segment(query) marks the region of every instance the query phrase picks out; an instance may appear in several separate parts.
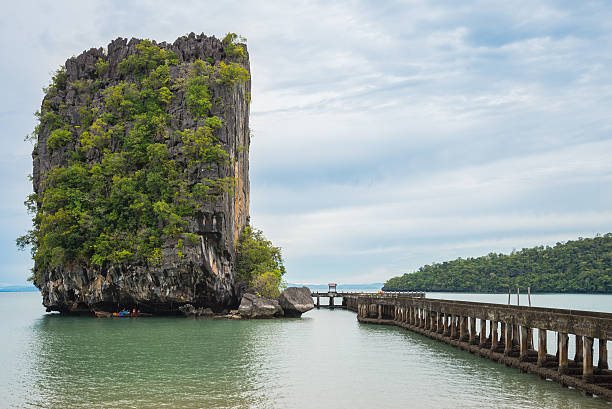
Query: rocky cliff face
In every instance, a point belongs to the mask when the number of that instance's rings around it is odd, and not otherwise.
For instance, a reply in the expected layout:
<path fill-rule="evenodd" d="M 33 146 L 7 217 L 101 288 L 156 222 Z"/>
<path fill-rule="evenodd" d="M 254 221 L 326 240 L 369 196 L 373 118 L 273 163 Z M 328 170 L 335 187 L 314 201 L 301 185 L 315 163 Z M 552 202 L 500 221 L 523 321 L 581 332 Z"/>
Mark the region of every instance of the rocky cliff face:
<path fill-rule="evenodd" d="M 119 65 L 131 56 L 145 55 L 138 46 L 143 40 L 117 38 L 106 49 L 92 49 L 66 61 L 61 77 L 44 99 L 37 143 L 33 153 L 33 182 L 40 229 L 52 222 L 43 217 L 58 216 L 63 209 L 46 204 L 51 200 L 47 190 L 56 176 L 49 176 L 54 169 L 72 167 L 76 156 L 80 158 L 79 166 L 90 175 L 130 146 L 136 127 L 156 126 L 151 142 L 162 149 L 178 177 L 173 198 L 178 198 L 202 181 L 207 181 L 206 189 L 219 190 L 199 201 L 192 199 L 193 211 L 184 211 L 181 234 L 171 234 L 166 220 L 159 219 L 159 228 L 164 230 L 159 248 L 148 260 L 134 256 L 142 244 L 122 251 L 108 252 L 113 258 L 93 263 L 91 256 L 105 243 L 98 237 L 84 237 L 96 231 L 87 224 L 88 217 L 96 214 L 94 193 L 78 191 L 92 204 L 69 232 L 78 240 L 89 240 L 91 249 L 62 259 L 63 263 L 53 262 L 56 253 L 66 252 L 41 234 L 34 240 L 37 245 L 35 285 L 40 289 L 46 309 L 68 313 L 123 308 L 138 308 L 142 311 L 172 313 L 187 302 L 197 307 L 210 307 L 216 312 L 239 303 L 235 279 L 235 245 L 239 234 L 249 221 L 249 183 L 248 170 L 250 77 L 237 78 L 227 68 L 232 62 L 249 71 L 248 55 L 243 44 L 240 53 L 227 54 L 227 45 L 216 38 L 191 34 L 178 39 L 172 44 L 151 42 L 155 47 L 172 53 L 178 60 L 168 64 L 168 77 L 152 88 L 160 95 L 160 111 L 166 120 L 161 126 L 152 123 L 155 118 L 134 114 L 128 118 L 140 118 L 138 124 L 133 120 L 111 127 L 113 119 L 126 110 L 129 86 L 148 72 L 147 60 L 141 68 L 137 60 L 127 69 Z M 198 141 L 184 136 L 194 134 L 211 117 L 221 118 L 220 125 L 210 125 L 214 147 L 220 147 L 228 155 L 222 160 L 192 163 L 185 152 L 198 152 Z M 205 116 L 197 116 L 197 108 L 189 109 L 195 97 L 189 96 L 188 83 L 196 68 L 195 61 L 210 77 L 204 86 L 211 100 Z M 119 176 L 107 174 L 110 195 L 114 194 L 114 184 L 119 184 Z M 111 100 L 110 88 L 121 91 L 122 100 L 116 104 Z M 111 221 L 135 216 L 119 214 L 101 215 Z M 161 214 L 154 199 L 142 202 Z M 221 180 L 233 182 L 221 189 L 213 183 Z M 49 113 L 57 116 L 62 126 L 53 125 Z M 42 253 L 44 245 L 49 254 L 49 263 Z M 65 194 L 57 200 L 73 200 Z M 139 101 L 145 106 L 149 103 L 141 96 Z M 137 167 L 132 174 L 138 176 L 142 173 Z M 181 238 L 187 233 L 189 240 Z"/>

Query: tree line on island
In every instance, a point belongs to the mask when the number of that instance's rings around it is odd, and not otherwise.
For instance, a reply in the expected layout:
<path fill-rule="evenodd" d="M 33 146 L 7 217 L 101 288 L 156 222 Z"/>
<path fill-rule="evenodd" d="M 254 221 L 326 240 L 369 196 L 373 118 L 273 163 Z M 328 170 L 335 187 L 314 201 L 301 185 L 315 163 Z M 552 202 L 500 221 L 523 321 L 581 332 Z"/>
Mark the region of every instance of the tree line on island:
<path fill-rule="evenodd" d="M 530 287 L 532 292 L 591 293 L 612 293 L 612 232 L 592 238 L 580 238 L 576 240 L 558 243 L 554 246 L 538 246 L 515 251 L 509 254 L 493 253 L 480 257 L 454 260 L 423 266 L 415 272 L 392 278 L 385 283 L 383 291 L 438 291 L 461 292 L 502 292 L 519 287 L 523 289 Z"/>

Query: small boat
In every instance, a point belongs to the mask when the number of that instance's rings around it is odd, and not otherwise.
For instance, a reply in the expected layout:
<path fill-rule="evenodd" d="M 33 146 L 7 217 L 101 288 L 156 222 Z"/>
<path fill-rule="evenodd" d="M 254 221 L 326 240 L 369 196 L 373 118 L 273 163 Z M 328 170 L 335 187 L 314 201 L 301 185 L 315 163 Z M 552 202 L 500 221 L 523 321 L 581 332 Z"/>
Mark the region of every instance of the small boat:
<path fill-rule="evenodd" d="M 112 318 L 128 317 L 132 316 L 130 315 L 133 313 L 128 310 L 122 310 L 118 312 L 113 312 L 111 315 Z"/>
<path fill-rule="evenodd" d="M 144 313 L 134 310 L 130 311 L 128 310 L 124 310 L 117 312 L 96 311 L 94 310 L 95 317 L 104 318 L 113 318 L 136 317 L 151 317 L 153 314 Z"/>

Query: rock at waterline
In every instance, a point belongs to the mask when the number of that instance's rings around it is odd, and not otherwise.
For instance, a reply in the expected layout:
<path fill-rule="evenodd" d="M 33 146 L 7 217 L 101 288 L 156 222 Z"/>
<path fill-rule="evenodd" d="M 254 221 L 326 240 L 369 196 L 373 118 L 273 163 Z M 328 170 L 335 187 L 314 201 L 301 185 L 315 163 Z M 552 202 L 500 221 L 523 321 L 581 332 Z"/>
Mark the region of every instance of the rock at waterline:
<path fill-rule="evenodd" d="M 196 308 L 190 304 L 186 304 L 178 308 L 185 316 L 190 317 L 206 317 L 213 316 L 214 312 L 209 308 L 199 307 L 201 308 Z"/>
<path fill-rule="evenodd" d="M 289 287 L 280 294 L 279 303 L 284 312 L 285 316 L 292 317 L 300 317 L 302 313 L 306 312 L 314 308 L 314 303 L 312 298 L 310 289 L 306 287 Z"/>
<path fill-rule="evenodd" d="M 269 318 L 283 316 L 283 310 L 280 306 L 278 301 L 261 297 L 255 294 L 248 293 L 243 295 L 238 311 L 240 315 L 245 318 Z"/>

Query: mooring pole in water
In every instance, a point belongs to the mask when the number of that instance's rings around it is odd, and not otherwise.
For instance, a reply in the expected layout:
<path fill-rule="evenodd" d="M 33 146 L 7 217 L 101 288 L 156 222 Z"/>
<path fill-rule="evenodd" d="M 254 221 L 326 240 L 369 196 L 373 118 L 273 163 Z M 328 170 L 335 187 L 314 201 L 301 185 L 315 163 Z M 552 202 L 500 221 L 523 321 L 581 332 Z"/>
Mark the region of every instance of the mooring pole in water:
<path fill-rule="evenodd" d="M 531 307 L 530 292 L 530 287 L 528 287 L 528 299 L 529 307 Z"/>
<path fill-rule="evenodd" d="M 521 288 L 517 287 L 517 306 L 520 306 L 520 289 Z"/>

